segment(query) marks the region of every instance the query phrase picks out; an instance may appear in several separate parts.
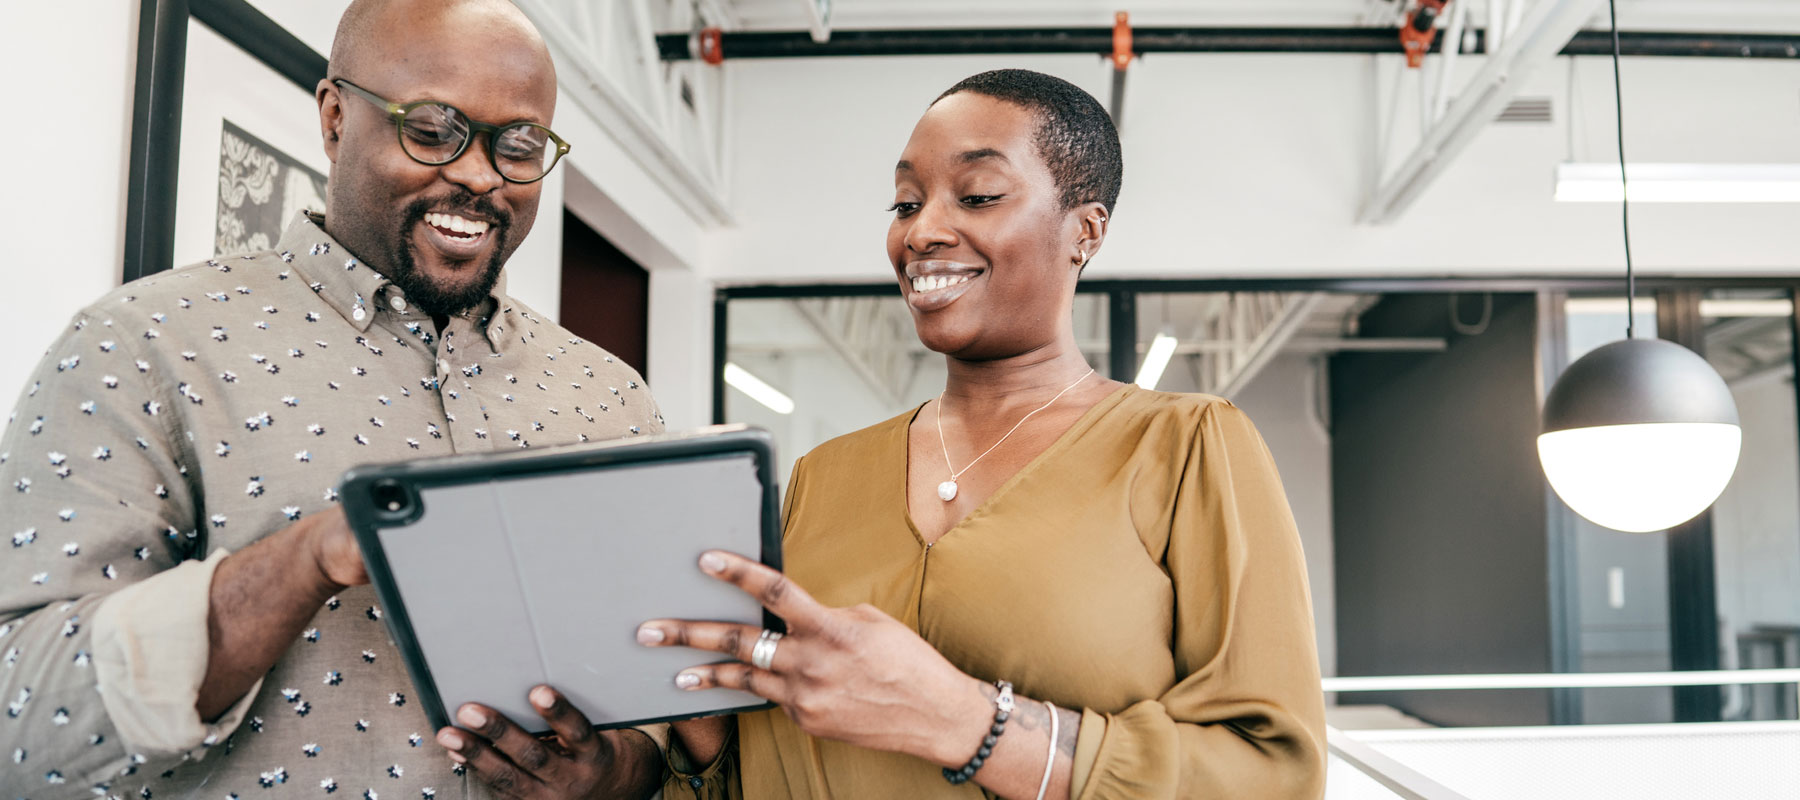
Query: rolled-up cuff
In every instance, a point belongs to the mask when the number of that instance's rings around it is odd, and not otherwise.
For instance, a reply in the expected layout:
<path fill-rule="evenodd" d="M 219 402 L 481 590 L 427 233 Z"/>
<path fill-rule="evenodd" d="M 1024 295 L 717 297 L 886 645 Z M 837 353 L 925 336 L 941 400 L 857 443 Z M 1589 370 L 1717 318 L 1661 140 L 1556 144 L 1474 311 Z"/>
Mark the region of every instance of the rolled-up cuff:
<path fill-rule="evenodd" d="M 229 553 L 221 548 L 202 561 L 189 561 L 112 594 L 100 603 L 94 615 L 93 660 L 98 687 L 105 709 L 129 751 L 150 757 L 186 755 L 198 759 L 232 732 L 242 721 L 262 685 L 261 678 L 219 718 L 209 722 L 201 719 L 195 704 L 208 667 L 210 590 L 214 570 Z"/>

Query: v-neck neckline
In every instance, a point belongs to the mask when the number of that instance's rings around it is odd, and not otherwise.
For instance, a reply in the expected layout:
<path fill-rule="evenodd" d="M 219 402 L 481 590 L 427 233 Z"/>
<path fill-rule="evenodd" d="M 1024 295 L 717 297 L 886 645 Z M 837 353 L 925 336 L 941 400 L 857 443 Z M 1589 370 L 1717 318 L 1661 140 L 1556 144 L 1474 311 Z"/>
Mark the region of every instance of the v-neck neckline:
<path fill-rule="evenodd" d="M 1134 384 L 1126 383 L 1114 389 L 1088 409 L 1066 430 L 1046 448 L 1020 468 L 977 506 L 950 526 L 935 540 L 927 542 L 912 516 L 909 503 L 910 449 L 910 429 L 930 400 L 917 406 L 911 415 L 905 416 L 898 438 L 901 470 L 898 493 L 901 513 L 908 529 L 922 550 L 928 550 L 978 519 L 991 513 L 990 509 L 1018 483 L 1034 471 L 1039 465 L 1070 445 L 1078 436 L 1089 428 L 1107 411 L 1115 407 L 1138 388 Z"/>

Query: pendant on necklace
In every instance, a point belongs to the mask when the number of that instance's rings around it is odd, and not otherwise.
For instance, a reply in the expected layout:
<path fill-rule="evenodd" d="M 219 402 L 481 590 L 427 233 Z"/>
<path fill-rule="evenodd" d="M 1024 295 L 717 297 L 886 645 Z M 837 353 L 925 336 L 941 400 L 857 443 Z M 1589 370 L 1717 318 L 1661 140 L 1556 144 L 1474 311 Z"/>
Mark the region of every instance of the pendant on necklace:
<path fill-rule="evenodd" d="M 958 489 L 957 483 L 953 480 L 948 480 L 939 484 L 937 488 L 938 495 L 942 501 L 947 502 L 952 501 L 956 497 Z"/>

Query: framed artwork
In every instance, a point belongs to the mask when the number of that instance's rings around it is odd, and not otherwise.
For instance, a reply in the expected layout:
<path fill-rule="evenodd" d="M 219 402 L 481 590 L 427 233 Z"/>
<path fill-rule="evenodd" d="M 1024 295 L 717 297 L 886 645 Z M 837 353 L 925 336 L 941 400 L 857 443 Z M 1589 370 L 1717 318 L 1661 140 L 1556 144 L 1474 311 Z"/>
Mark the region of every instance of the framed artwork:
<path fill-rule="evenodd" d="M 124 282 L 223 253 L 271 246 L 299 208 L 322 209 L 327 165 L 320 143 L 313 89 L 326 72 L 327 59 L 244 0 L 141 0 L 133 123 L 127 191 Z"/>
<path fill-rule="evenodd" d="M 217 190 L 218 196 L 213 255 L 271 249 L 287 225 L 303 210 L 324 211 L 325 176 L 315 169 L 243 130 L 227 118 L 223 122 L 219 151 Z"/>

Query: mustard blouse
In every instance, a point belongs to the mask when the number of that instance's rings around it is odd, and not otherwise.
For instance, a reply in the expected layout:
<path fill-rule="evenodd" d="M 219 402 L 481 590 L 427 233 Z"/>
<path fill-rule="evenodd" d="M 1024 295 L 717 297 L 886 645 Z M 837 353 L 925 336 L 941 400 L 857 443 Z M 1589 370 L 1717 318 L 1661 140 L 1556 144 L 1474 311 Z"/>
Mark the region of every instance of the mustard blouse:
<path fill-rule="evenodd" d="M 908 428 L 919 409 L 825 443 L 796 463 L 786 500 L 783 557 L 788 574 L 822 603 L 838 608 L 868 602 L 917 631 L 955 665 L 981 680 L 1009 679 L 1021 695 L 1083 711 L 1071 783 L 1075 798 L 1319 798 L 1325 785 L 1325 727 L 1306 576 L 1299 538 L 1271 456 L 1245 413 L 1218 397 L 1151 392 L 1127 384 L 1098 403 L 1056 442 L 935 543 L 926 546 L 908 516 L 905 492 Z M 831 798 L 975 798 L 984 792 L 973 783 L 952 787 L 935 765 L 913 757 L 809 737 L 776 710 L 739 716 L 736 751 L 699 773 L 686 773 L 681 752 L 670 753 L 675 770 L 664 797 Z"/>

